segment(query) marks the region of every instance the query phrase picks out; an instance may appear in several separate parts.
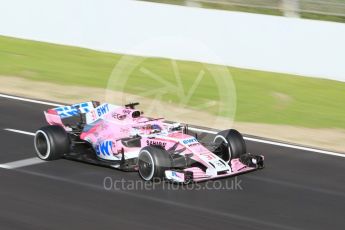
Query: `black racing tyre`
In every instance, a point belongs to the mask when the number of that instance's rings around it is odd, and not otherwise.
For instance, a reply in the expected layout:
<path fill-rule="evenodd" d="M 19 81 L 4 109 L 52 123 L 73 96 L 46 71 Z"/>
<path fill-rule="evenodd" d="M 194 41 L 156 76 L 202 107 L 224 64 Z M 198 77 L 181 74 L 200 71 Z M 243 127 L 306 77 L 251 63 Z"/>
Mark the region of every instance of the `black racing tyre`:
<path fill-rule="evenodd" d="M 65 154 L 70 152 L 70 140 L 68 135 L 64 128 L 60 126 L 56 125 L 47 126 L 43 127 L 36 131 L 34 141 L 34 145 L 37 155 L 40 159 L 48 161 L 55 160 L 61 158 Z"/>
<path fill-rule="evenodd" d="M 146 181 L 150 181 L 161 180 L 165 178 L 165 170 L 170 169 L 172 165 L 170 157 L 167 151 L 164 149 L 157 146 L 146 146 L 140 150 L 138 158 L 138 162 L 139 174 L 142 179 Z"/>
<path fill-rule="evenodd" d="M 238 158 L 244 154 L 246 153 L 246 146 L 245 142 L 241 133 L 234 129 L 230 129 L 228 130 L 224 130 L 218 133 L 215 137 L 213 142 L 218 146 L 222 147 L 223 149 L 223 153 L 221 157 L 224 161 L 229 162 L 231 159 Z"/>

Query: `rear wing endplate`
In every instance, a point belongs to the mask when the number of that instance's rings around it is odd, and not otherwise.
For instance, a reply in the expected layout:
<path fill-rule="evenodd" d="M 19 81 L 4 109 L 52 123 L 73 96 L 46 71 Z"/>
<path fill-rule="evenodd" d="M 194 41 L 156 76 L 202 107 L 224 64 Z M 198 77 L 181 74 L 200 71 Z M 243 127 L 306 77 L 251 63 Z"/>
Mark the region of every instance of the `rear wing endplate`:
<path fill-rule="evenodd" d="M 75 116 L 79 116 L 81 114 L 85 114 L 89 112 L 99 105 L 99 102 L 92 101 L 90 102 L 86 102 L 75 104 L 68 106 L 63 106 L 51 109 L 48 110 L 44 112 L 46 120 L 47 120 L 48 124 L 53 125 L 60 125 L 64 127 L 64 125 L 62 121 L 62 119 Z"/>

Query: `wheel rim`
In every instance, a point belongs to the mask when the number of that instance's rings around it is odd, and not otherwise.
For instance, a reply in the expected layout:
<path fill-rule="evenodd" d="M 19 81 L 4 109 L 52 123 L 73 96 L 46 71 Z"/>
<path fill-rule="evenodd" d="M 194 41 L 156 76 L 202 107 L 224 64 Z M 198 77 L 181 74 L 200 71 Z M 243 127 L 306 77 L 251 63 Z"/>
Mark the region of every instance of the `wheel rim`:
<path fill-rule="evenodd" d="M 154 166 L 155 168 L 151 154 L 147 151 L 145 150 L 140 153 L 138 162 L 139 168 L 139 173 L 141 177 L 145 180 L 150 180 L 153 178 L 154 170 Z"/>
<path fill-rule="evenodd" d="M 220 135 L 217 135 L 214 139 L 214 141 L 213 142 L 219 146 L 224 145 L 224 146 L 227 151 L 227 153 L 225 157 L 222 157 L 223 160 L 228 163 L 231 160 L 232 156 L 230 145 L 228 141 L 227 142 L 226 138 Z"/>
<path fill-rule="evenodd" d="M 49 157 L 50 151 L 50 144 L 47 134 L 40 130 L 39 129 L 36 133 L 34 140 L 34 146 L 37 154 L 39 158 L 43 159 L 47 159 Z"/>

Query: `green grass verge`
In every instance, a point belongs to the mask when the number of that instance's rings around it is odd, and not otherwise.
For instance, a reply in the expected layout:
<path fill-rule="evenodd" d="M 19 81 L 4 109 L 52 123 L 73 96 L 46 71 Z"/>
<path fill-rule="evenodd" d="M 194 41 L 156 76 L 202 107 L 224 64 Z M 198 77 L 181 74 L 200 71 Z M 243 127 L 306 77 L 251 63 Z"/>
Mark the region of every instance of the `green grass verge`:
<path fill-rule="evenodd" d="M 244 6 L 227 4 L 216 2 L 212 3 L 211 1 L 209 2 L 199 2 L 200 6 L 200 7 L 208 9 L 216 9 L 220 10 L 237 11 L 251 13 L 265 14 L 272 15 L 277 15 L 281 16 L 283 15 L 282 11 L 275 9 L 269 9 L 256 7 Z M 158 3 L 162 3 L 166 4 L 179 5 L 186 6 L 185 1 L 183 0 L 140 0 L 143 1 Z M 272 2 L 273 6 L 275 6 L 274 2 L 273 4 Z"/>
<path fill-rule="evenodd" d="M 283 124 L 310 127 L 345 128 L 345 83 L 329 80 L 310 78 L 285 74 L 235 68 L 231 67 L 223 67 L 230 71 L 236 88 L 237 102 L 236 121 L 275 124 Z M 52 44 L 0 36 L 0 75 L 9 76 L 17 76 L 32 80 L 50 82 L 69 85 L 90 86 L 104 88 L 113 69 L 123 56 L 118 54 L 107 53 L 86 49 Z M 143 78 L 143 68 L 155 73 L 170 83 L 175 83 L 174 71 L 171 66 L 171 60 L 158 58 L 146 58 L 131 71 L 129 81 L 125 90 L 132 93 L 149 91 L 160 87 L 157 81 L 148 82 L 147 78 Z M 199 104 L 206 100 L 217 100 L 218 94 L 218 89 L 209 71 L 205 69 L 205 75 L 194 95 L 189 102 L 191 106 Z M 205 66 L 201 63 L 182 61 L 177 61 L 185 91 L 191 88 L 199 72 Z M 168 95 L 161 98 L 166 101 L 178 102 L 179 97 Z M 210 68 L 221 68 L 221 66 L 209 65 Z M 210 112 L 216 112 L 211 107 Z"/>
<path fill-rule="evenodd" d="M 221 1 L 212 3 L 211 1 L 208 3 L 203 2 L 199 2 L 200 6 L 203 8 L 223 10 L 233 11 L 237 11 L 251 13 L 262 14 L 283 16 L 283 11 L 279 9 L 280 5 L 281 5 L 281 1 L 277 0 L 271 0 L 271 6 L 277 9 L 272 9 L 262 8 L 267 5 L 267 1 L 262 3 L 262 7 L 251 6 L 250 7 L 250 2 L 243 1 L 242 3 L 245 4 L 247 3 L 249 6 L 240 6 L 235 4 L 233 5 L 229 4 L 232 2 L 226 3 L 221 3 Z M 343 1 L 331 1 L 327 7 L 327 4 L 323 10 L 321 7 L 317 8 L 320 12 L 324 11 L 324 14 L 316 13 L 308 13 L 304 12 L 300 13 L 300 17 L 302 18 L 318 20 L 331 21 L 343 23 L 345 22 L 345 16 L 341 16 L 327 15 L 327 12 L 338 12 L 341 10 L 334 8 L 331 3 L 343 3 Z M 186 5 L 184 0 L 140 0 L 145 1 L 151 2 L 168 4 L 185 6 Z M 306 10 L 312 10 L 317 6 L 317 2 L 313 3 L 314 2 L 301 2 L 301 9 Z M 251 4 L 256 4 L 260 5 L 260 1 L 256 1 Z"/>

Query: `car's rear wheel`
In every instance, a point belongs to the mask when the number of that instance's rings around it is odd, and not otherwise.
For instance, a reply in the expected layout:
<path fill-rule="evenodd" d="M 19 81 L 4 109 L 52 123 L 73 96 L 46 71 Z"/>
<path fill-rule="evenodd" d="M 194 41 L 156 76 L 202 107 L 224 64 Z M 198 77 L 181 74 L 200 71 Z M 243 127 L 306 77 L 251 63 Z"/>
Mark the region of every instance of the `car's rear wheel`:
<path fill-rule="evenodd" d="M 242 135 L 238 131 L 233 129 L 228 129 L 230 130 L 225 130 L 218 133 L 215 137 L 213 141 L 216 146 L 220 149 L 221 153 L 219 156 L 225 161 L 228 162 L 232 159 L 237 158 L 246 153 L 246 145 Z"/>
<path fill-rule="evenodd" d="M 165 170 L 170 169 L 172 164 L 171 161 L 170 157 L 168 153 L 165 149 L 158 147 L 151 146 L 147 146 L 143 148 L 140 151 L 138 158 L 138 162 L 139 174 L 142 179 L 146 181 L 151 181 L 160 180 L 164 179 L 165 175 Z"/>
<path fill-rule="evenodd" d="M 43 127 L 36 131 L 34 141 L 34 146 L 38 157 L 43 160 L 49 161 L 58 159 L 62 157 L 66 153 L 70 152 L 70 140 L 68 135 L 64 128 L 56 125 L 48 126 Z"/>

